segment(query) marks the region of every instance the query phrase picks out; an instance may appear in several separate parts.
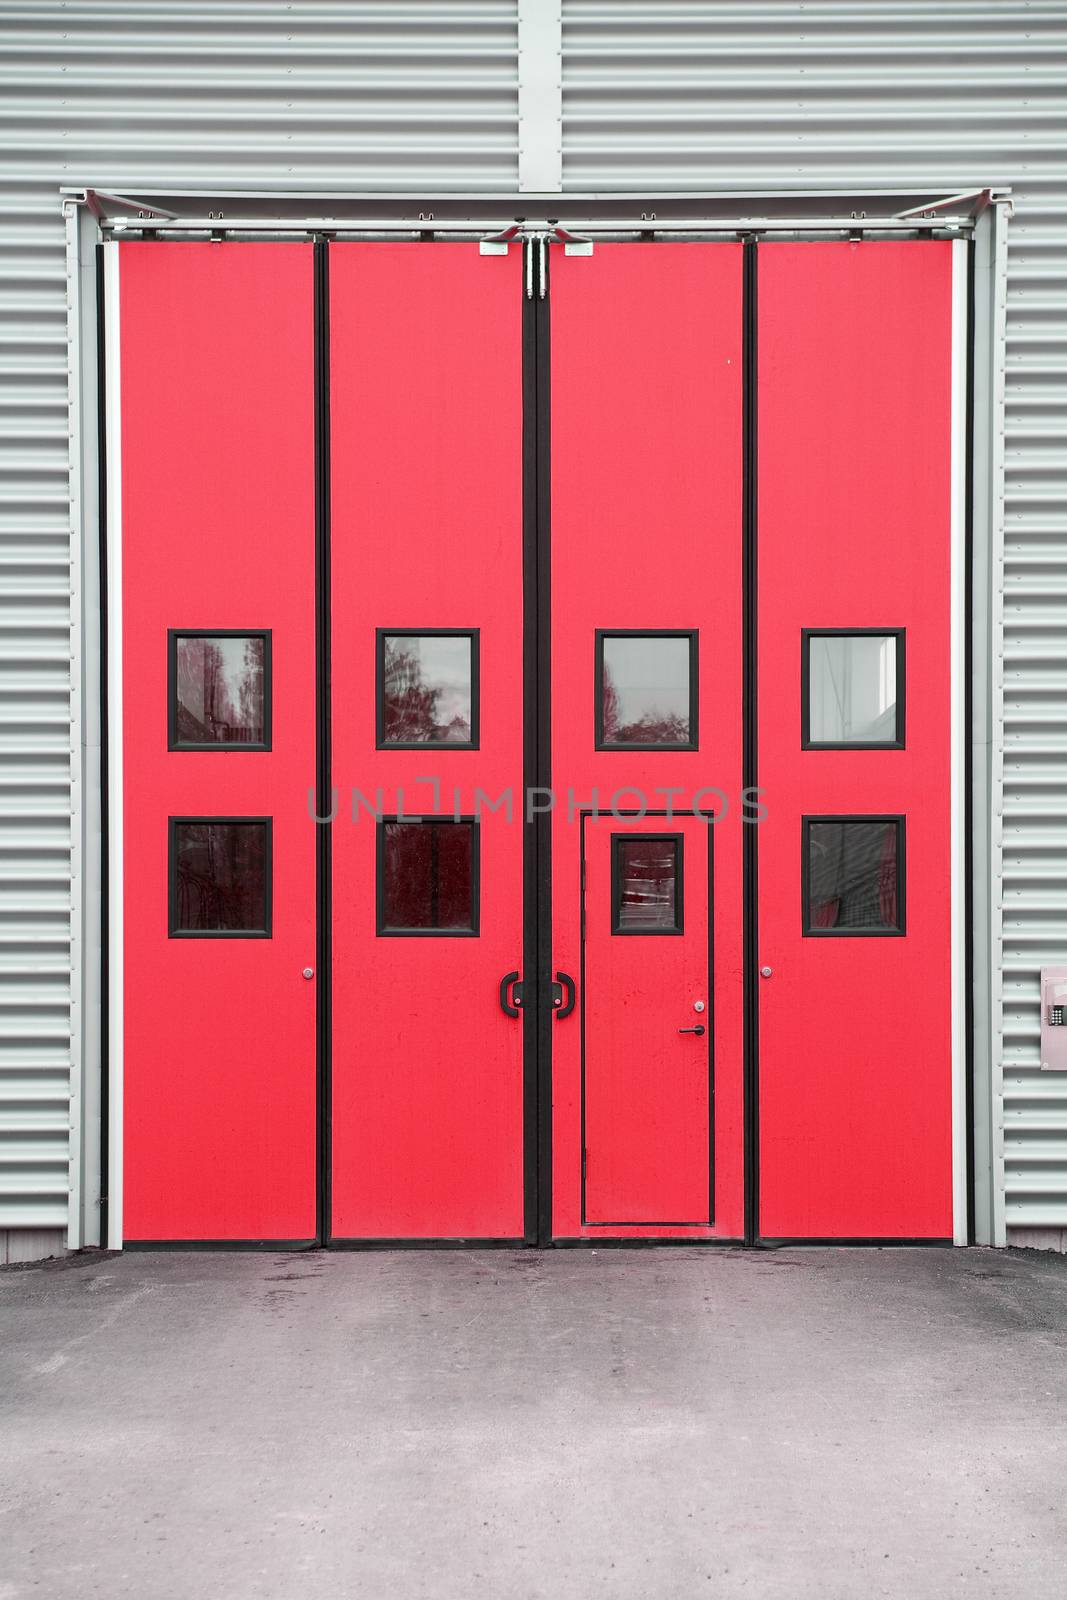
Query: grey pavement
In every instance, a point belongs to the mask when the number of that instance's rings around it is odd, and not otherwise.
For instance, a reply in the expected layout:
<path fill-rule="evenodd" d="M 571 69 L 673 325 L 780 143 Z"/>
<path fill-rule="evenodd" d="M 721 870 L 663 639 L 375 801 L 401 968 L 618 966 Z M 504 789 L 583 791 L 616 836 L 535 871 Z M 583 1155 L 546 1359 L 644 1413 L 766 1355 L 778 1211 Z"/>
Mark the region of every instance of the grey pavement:
<path fill-rule="evenodd" d="M 659 1249 L 606 1251 L 98 1255 L 0 1274 L 0 1598 L 187 1600 L 452 1597 L 765 1597 L 776 1600 L 959 1596 L 1065 1600 L 1067 1580 L 1067 1258 L 1025 1252 L 795 1249 L 771 1253 Z"/>

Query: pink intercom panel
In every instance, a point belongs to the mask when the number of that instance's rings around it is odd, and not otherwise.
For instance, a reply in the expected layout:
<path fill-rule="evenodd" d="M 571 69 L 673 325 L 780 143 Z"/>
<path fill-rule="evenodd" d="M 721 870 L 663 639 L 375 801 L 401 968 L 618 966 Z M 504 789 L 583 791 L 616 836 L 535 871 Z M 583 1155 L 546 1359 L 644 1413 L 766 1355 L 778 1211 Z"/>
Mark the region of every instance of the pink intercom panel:
<path fill-rule="evenodd" d="M 1051 966 L 1041 968 L 1041 1066 L 1043 1070 L 1067 1070 L 1067 966 Z"/>

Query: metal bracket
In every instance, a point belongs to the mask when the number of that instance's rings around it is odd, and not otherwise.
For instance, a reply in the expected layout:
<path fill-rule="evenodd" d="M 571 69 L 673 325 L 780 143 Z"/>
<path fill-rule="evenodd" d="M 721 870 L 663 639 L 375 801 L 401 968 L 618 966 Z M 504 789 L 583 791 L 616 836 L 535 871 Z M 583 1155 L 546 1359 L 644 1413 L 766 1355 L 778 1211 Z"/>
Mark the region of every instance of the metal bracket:
<path fill-rule="evenodd" d="M 99 221 L 107 215 L 104 203 L 108 205 L 125 207 L 137 217 L 153 217 L 176 221 L 178 214 L 172 211 L 145 203 L 120 194 L 111 193 L 91 188 L 87 188 L 74 198 L 85 204 L 92 213 Z"/>
<path fill-rule="evenodd" d="M 489 236 L 479 241 L 479 254 L 485 256 L 499 256 L 507 254 L 510 242 L 521 235 L 522 231 L 521 224 L 517 222 L 497 233 Z"/>
<path fill-rule="evenodd" d="M 1014 214 L 1014 204 L 1008 191 L 986 188 L 956 193 L 894 214 L 898 220 L 934 218 L 938 212 L 954 207 L 961 206 L 966 202 L 978 202 L 971 208 L 976 214 L 992 204 L 1007 204 L 1009 217 Z"/>

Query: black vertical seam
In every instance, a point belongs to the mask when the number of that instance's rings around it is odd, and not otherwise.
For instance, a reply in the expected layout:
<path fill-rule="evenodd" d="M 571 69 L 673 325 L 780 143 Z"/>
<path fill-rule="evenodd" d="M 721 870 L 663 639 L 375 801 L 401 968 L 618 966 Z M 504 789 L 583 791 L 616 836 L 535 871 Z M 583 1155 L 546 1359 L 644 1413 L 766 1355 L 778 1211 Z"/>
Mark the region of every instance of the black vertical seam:
<path fill-rule="evenodd" d="M 546 297 L 539 297 L 539 272 L 533 271 L 534 294 L 526 295 L 527 272 L 522 273 L 523 493 L 524 776 L 524 791 L 521 798 L 524 845 L 523 1028 L 524 1062 L 524 1236 L 528 1244 L 548 1245 L 552 1230 L 552 1128 L 551 1057 L 554 1014 L 549 1003 L 552 990 L 551 813 L 537 811 L 531 817 L 528 796 L 535 790 L 551 787 L 550 723 L 550 512 L 549 319 L 546 262 Z M 540 245 L 527 241 L 523 250 L 536 253 Z"/>
<path fill-rule="evenodd" d="M 519 246 L 522 257 L 520 277 L 522 361 L 522 560 L 523 626 L 523 789 L 518 799 L 523 842 L 523 948 L 522 952 L 523 1160 L 524 1238 L 528 1245 L 539 1241 L 539 1155 L 538 986 L 539 918 L 538 827 L 526 810 L 526 794 L 538 783 L 539 758 L 538 717 L 539 691 L 537 427 L 537 342 L 536 301 L 526 295 L 527 262 L 524 255 L 534 247 L 527 241 Z"/>
<path fill-rule="evenodd" d="M 752 795 L 758 786 L 758 574 L 757 563 L 758 471 L 757 316 L 758 261 L 756 240 L 749 237 L 743 247 L 742 478 L 743 667 L 742 671 L 743 789 Z M 746 1246 L 754 1246 L 759 1236 L 759 1114 L 758 871 L 758 824 L 743 820 L 743 1010 L 744 1234 Z"/>
<path fill-rule="evenodd" d="M 551 469 L 550 356 L 550 252 L 547 242 L 538 246 L 543 253 L 544 298 L 534 298 L 537 333 L 537 412 L 538 706 L 537 713 L 539 786 L 552 790 L 551 733 Z M 538 1053 L 538 1092 L 539 1112 L 538 1145 L 539 1204 L 538 1241 L 542 1246 L 550 1244 L 552 1232 L 552 1057 L 555 1015 L 549 1002 L 552 992 L 553 905 L 552 898 L 552 812 L 539 814 L 538 865 L 538 971 L 539 975 L 538 1010 L 540 1033 Z"/>
<path fill-rule="evenodd" d="M 332 830 L 332 800 L 330 464 L 329 301 L 328 243 L 319 237 L 314 244 L 314 439 L 315 461 L 315 624 L 316 829 L 316 1238 L 321 1245 L 329 1242 L 332 1229 L 331 1115 L 332 1109 Z"/>
<path fill-rule="evenodd" d="M 99 630 L 100 808 L 101 812 L 100 873 L 100 907 L 101 975 L 100 1008 L 100 1106 L 99 1161 L 100 1165 L 99 1246 L 106 1249 L 109 1229 L 110 1099 L 110 919 L 109 778 L 108 575 L 107 414 L 105 253 L 102 241 L 95 246 L 97 377 L 97 458 Z"/>

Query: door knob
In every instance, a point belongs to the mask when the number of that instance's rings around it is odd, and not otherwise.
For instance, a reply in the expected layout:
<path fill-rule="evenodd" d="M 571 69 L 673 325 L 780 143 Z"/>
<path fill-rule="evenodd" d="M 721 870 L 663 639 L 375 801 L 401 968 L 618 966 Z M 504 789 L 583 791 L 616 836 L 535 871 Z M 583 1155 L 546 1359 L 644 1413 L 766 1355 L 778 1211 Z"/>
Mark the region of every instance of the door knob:
<path fill-rule="evenodd" d="M 690 1027 L 679 1028 L 678 1032 L 681 1034 L 687 1033 L 691 1033 L 699 1036 L 704 1034 L 706 1031 L 704 1024 L 700 1024 Z"/>

